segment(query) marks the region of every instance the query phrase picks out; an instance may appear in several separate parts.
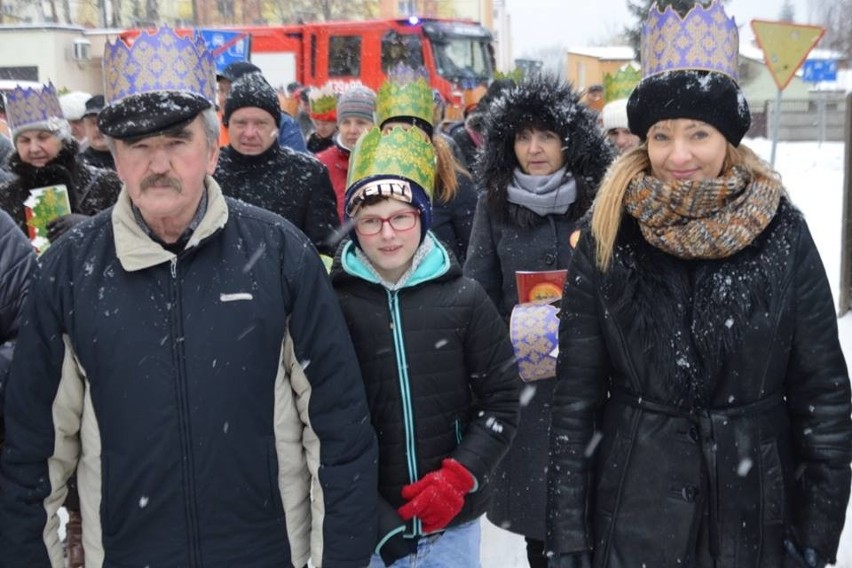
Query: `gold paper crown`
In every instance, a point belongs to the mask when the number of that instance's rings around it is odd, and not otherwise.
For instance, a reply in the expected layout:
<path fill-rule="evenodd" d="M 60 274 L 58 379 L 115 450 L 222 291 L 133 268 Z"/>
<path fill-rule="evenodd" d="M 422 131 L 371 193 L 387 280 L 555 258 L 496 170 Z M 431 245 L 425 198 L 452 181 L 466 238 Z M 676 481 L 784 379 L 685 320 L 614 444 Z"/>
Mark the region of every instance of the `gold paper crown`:
<path fill-rule="evenodd" d="M 606 102 L 611 102 L 616 100 L 628 98 L 641 79 L 641 72 L 639 66 L 633 63 L 628 63 L 623 66 L 614 74 L 606 74 L 603 81 L 604 87 L 604 97 Z"/>
<path fill-rule="evenodd" d="M 63 125 L 67 125 L 57 95 L 55 87 L 51 82 L 41 88 L 25 88 L 18 86 L 6 94 L 6 108 L 8 125 L 14 134 L 28 127 L 37 127 L 52 131 L 58 131 Z"/>
<path fill-rule="evenodd" d="M 326 120 L 325 116 L 332 117 L 327 120 L 335 121 L 334 116 L 336 112 L 337 100 L 337 94 L 330 86 L 325 86 L 320 89 L 312 89 L 309 93 L 310 112 L 313 117 L 319 120 Z"/>
<path fill-rule="evenodd" d="M 423 78 L 419 77 L 415 81 L 406 82 L 389 79 L 378 89 L 376 102 L 377 124 L 383 124 L 386 120 L 397 117 L 414 117 L 433 125 L 433 96 L 431 88 Z"/>
<path fill-rule="evenodd" d="M 418 130 L 395 127 L 385 134 L 378 128 L 374 128 L 360 138 L 350 156 L 347 188 L 360 181 L 377 176 L 396 176 L 412 181 L 421 187 L 431 200 L 435 176 L 435 156 L 432 144 Z"/>
<path fill-rule="evenodd" d="M 727 16 L 719 0 L 715 0 L 706 8 L 698 3 L 682 18 L 671 5 L 661 12 L 656 4 L 650 10 L 643 28 L 641 46 L 643 78 L 672 70 L 702 70 L 723 73 L 736 81 L 739 49 L 738 31 L 734 19 Z"/>
<path fill-rule="evenodd" d="M 179 37 L 172 28 L 164 26 L 154 34 L 142 32 L 129 47 L 120 39 L 113 44 L 107 43 L 103 60 L 105 97 L 107 105 L 131 95 L 155 91 L 182 91 L 201 96 L 213 103 L 216 89 L 214 56 L 206 49 L 203 37 Z"/>

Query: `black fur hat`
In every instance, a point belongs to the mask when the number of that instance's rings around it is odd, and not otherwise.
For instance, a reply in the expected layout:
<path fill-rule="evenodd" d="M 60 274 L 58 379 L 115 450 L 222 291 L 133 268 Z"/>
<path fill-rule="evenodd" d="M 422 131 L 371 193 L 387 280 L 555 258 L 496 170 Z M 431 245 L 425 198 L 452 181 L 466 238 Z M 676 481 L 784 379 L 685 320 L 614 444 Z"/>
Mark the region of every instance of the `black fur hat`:
<path fill-rule="evenodd" d="M 597 124 L 596 113 L 579 103 L 579 95 L 570 85 L 552 75 L 542 74 L 527 79 L 500 95 L 492 102 L 484 119 L 483 148 L 478 156 L 475 172 L 483 182 L 489 207 L 498 214 L 505 208 L 507 188 L 519 164 L 514 151 L 515 133 L 530 127 L 556 132 L 562 139 L 566 170 L 566 175 L 571 174 L 578 180 L 578 200 L 585 205 L 590 205 L 597 187 L 614 156 L 611 146 L 607 144 Z"/>
<path fill-rule="evenodd" d="M 650 128 L 661 120 L 685 118 L 699 120 L 713 126 L 734 146 L 738 146 L 751 125 L 749 107 L 743 94 L 736 82 L 725 74 L 699 70 L 673 70 L 644 78 L 633 91 L 628 101 L 627 111 L 630 130 L 644 141 Z"/>

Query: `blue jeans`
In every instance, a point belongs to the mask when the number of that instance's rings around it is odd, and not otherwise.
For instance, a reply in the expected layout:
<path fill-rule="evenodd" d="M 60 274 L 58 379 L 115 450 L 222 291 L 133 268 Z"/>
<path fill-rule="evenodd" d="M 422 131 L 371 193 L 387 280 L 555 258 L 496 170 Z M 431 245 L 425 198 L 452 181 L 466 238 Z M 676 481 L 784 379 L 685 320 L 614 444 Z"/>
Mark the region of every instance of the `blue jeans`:
<path fill-rule="evenodd" d="M 419 541 L 416 553 L 400 559 L 393 563 L 390 568 L 480 568 L 480 546 L 481 534 L 480 519 L 472 521 L 450 528 L 440 533 L 423 537 Z M 385 568 L 385 564 L 377 553 L 371 559 L 370 568 Z"/>

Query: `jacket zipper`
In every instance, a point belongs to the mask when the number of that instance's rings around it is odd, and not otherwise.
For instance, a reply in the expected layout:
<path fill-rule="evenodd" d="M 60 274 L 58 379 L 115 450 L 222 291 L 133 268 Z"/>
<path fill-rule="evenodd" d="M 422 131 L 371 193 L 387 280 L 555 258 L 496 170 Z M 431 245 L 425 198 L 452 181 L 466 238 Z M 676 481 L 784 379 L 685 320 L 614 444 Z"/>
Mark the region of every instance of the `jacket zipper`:
<path fill-rule="evenodd" d="M 188 390 L 185 369 L 185 351 L 182 320 L 182 300 L 178 275 L 178 256 L 170 260 L 170 271 L 172 279 L 171 293 L 172 311 L 173 351 L 174 365 L 176 372 L 176 390 L 178 398 L 178 422 L 181 446 L 181 466 L 185 489 L 184 505 L 188 528 L 187 534 L 189 562 L 190 566 L 201 566 L 201 555 L 199 539 L 198 522 L 195 501 L 194 465 L 191 458 L 191 453 L 193 446 L 190 435 Z"/>
<path fill-rule="evenodd" d="M 416 453 L 416 444 L 413 420 L 414 420 L 413 409 L 411 398 L 410 385 L 404 348 L 404 340 L 402 332 L 401 317 L 399 309 L 398 291 L 388 291 L 389 310 L 391 319 L 390 323 L 394 344 L 400 391 L 400 398 L 402 403 L 403 421 L 405 432 L 406 454 L 409 477 L 411 483 L 416 482 L 419 478 Z M 417 518 L 413 518 L 412 523 L 414 535 L 422 534 L 422 522 Z"/>

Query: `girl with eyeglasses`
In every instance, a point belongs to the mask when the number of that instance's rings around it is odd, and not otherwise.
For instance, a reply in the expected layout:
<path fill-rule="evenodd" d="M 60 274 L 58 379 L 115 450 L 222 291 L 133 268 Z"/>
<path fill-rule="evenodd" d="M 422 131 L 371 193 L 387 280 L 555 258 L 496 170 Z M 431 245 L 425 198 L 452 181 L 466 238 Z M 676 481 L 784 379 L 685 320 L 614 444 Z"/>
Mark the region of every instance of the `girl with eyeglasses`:
<path fill-rule="evenodd" d="M 384 133 L 376 128 L 364 135 L 352 153 L 349 186 L 346 192 L 345 209 L 351 239 L 341 244 L 330 273 L 356 350 L 379 445 L 379 504 L 376 549 L 370 567 L 400 566 L 477 568 L 479 564 L 480 532 L 479 517 L 484 513 L 490 493 L 489 477 L 509 446 L 515 432 L 518 410 L 517 369 L 505 325 L 481 286 L 464 276 L 455 258 L 429 229 L 432 218 L 431 196 L 435 177 L 434 155 L 431 143 L 414 129 L 393 128 Z"/>

